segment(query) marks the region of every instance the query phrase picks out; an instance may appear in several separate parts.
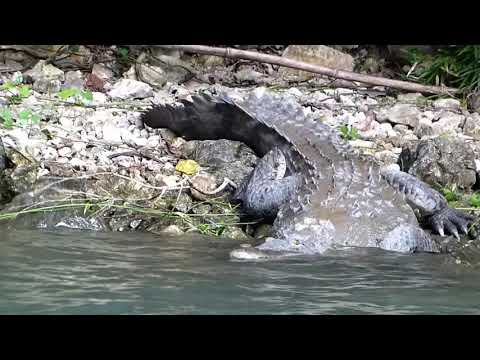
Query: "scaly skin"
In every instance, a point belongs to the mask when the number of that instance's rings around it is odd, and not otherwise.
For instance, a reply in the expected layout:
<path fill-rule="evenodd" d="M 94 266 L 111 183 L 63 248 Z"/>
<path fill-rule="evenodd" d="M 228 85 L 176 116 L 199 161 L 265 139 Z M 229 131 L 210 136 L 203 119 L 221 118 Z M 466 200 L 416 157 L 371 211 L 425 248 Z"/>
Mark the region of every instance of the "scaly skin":
<path fill-rule="evenodd" d="M 213 98 L 207 96 L 195 97 L 192 102 L 182 100 L 183 106 L 156 106 L 142 116 L 146 125 L 156 128 L 168 128 L 189 140 L 226 139 L 241 141 L 252 148 L 262 158 L 253 172 L 237 191 L 234 197 L 242 202 L 245 212 L 252 215 L 275 218 L 273 229 L 274 236 L 255 248 L 232 251 L 232 257 L 245 259 L 262 258 L 259 252 L 281 254 L 323 254 L 329 250 L 345 247 L 373 247 L 406 253 L 419 252 L 439 252 L 438 246 L 420 227 L 413 209 L 417 209 L 423 218 L 442 236 L 445 232 L 458 236 L 459 232 L 466 233 L 468 224 L 474 219 L 467 215 L 449 208 L 443 196 L 413 176 L 399 171 L 383 170 L 373 163 L 361 157 L 338 134 L 335 130 L 306 114 L 302 106 L 290 97 L 274 94 L 260 87 L 243 100 L 234 100 L 226 95 Z"/>

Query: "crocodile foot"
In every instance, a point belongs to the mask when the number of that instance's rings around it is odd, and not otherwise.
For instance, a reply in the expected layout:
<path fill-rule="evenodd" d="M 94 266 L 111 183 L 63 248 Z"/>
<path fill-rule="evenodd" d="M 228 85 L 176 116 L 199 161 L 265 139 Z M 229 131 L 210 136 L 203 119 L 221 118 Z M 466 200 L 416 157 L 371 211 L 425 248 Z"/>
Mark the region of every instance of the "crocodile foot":
<path fill-rule="evenodd" d="M 445 236 L 445 231 L 449 234 L 454 236 L 460 240 L 459 231 L 464 234 L 468 234 L 468 227 L 474 222 L 474 217 L 454 209 L 448 207 L 428 217 L 427 221 L 434 231 L 436 231 L 441 237 Z"/>

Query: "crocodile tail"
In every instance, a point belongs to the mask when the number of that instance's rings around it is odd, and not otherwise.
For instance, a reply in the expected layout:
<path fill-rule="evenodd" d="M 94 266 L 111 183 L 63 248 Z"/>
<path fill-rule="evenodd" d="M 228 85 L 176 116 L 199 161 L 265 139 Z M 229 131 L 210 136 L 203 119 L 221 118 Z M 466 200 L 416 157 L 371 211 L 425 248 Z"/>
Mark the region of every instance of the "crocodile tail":
<path fill-rule="evenodd" d="M 214 98 L 204 94 L 192 97 L 192 101 L 181 100 L 179 105 L 156 105 L 141 116 L 143 123 L 153 128 L 167 128 L 188 140 L 210 140 L 225 139 L 243 142 L 255 151 L 259 156 L 263 156 L 275 146 L 282 146 L 286 141 L 275 130 L 256 119 L 240 108 L 226 97 Z"/>

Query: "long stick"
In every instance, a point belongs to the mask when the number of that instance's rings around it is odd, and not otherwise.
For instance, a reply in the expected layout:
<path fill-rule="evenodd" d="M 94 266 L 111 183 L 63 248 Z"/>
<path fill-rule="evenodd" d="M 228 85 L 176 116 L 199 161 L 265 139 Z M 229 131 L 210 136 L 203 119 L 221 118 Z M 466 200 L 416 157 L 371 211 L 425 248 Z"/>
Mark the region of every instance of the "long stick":
<path fill-rule="evenodd" d="M 198 45 L 148 45 L 148 46 L 179 50 L 187 52 L 219 56 L 223 57 L 250 60 L 278 65 L 323 75 L 330 77 L 373 85 L 400 89 L 405 91 L 436 94 L 442 94 L 451 95 L 459 92 L 459 89 L 445 87 L 424 85 L 410 82 L 390 79 L 374 76 L 361 74 L 344 70 L 334 69 L 322 66 L 310 64 L 303 62 L 272 55 L 230 48 L 223 48 Z"/>

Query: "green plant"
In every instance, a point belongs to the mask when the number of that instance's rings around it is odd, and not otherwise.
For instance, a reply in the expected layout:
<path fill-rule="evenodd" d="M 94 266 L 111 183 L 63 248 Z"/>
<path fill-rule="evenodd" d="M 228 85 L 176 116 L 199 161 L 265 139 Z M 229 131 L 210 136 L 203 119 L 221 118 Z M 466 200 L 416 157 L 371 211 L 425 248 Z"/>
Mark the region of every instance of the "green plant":
<path fill-rule="evenodd" d="M 469 201 L 470 205 L 476 208 L 480 208 L 480 193 L 475 193 L 470 196 Z"/>
<path fill-rule="evenodd" d="M 5 128 L 10 129 L 16 126 L 21 126 L 29 124 L 38 124 L 42 118 L 33 112 L 29 109 L 22 110 L 15 116 L 8 108 L 4 108 L 0 110 L 0 120 Z"/>
<path fill-rule="evenodd" d="M 12 114 L 9 109 L 4 109 L 0 110 L 0 120 L 1 120 L 4 127 L 8 129 L 14 128 L 13 127 L 14 123 L 13 119 Z"/>
<path fill-rule="evenodd" d="M 446 200 L 450 203 L 453 202 L 458 201 L 461 199 L 462 195 L 457 191 L 455 186 L 450 186 L 452 187 L 446 187 L 441 189 L 442 194 L 444 195 Z"/>
<path fill-rule="evenodd" d="M 81 105 L 83 104 L 83 100 L 92 101 L 93 99 L 93 95 L 91 91 L 87 90 L 81 90 L 77 88 L 68 88 L 61 91 L 57 94 L 62 100 L 66 100 L 72 98 L 76 99 L 75 100 L 77 105 Z"/>
<path fill-rule="evenodd" d="M 338 129 L 342 138 L 348 140 L 354 140 L 358 139 L 359 136 L 358 131 L 357 129 L 350 125 L 344 125 L 346 124 L 339 126 Z"/>
<path fill-rule="evenodd" d="M 21 79 L 15 81 L 9 81 L 3 84 L 0 88 L 7 91 L 11 94 L 8 98 L 9 104 L 20 104 L 23 99 L 28 97 L 31 93 L 31 87 L 28 85 L 21 85 Z"/>
<path fill-rule="evenodd" d="M 459 88 L 462 93 L 468 93 L 480 89 L 480 45 L 467 45 L 465 46 L 453 46 L 438 50 L 436 54 L 425 54 L 414 48 L 410 49 L 408 55 L 411 68 L 407 76 L 409 79 L 413 79 L 428 84 L 454 86 Z"/>

